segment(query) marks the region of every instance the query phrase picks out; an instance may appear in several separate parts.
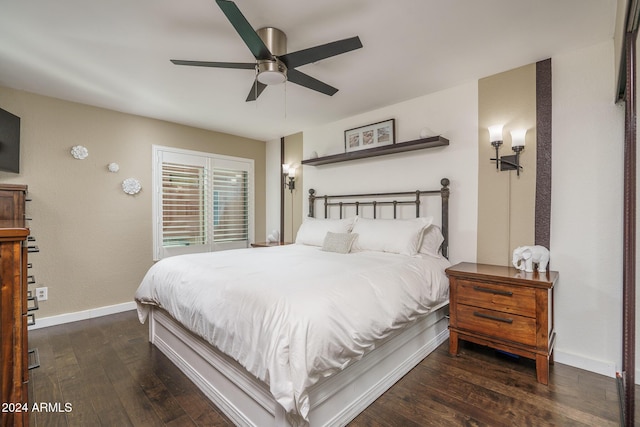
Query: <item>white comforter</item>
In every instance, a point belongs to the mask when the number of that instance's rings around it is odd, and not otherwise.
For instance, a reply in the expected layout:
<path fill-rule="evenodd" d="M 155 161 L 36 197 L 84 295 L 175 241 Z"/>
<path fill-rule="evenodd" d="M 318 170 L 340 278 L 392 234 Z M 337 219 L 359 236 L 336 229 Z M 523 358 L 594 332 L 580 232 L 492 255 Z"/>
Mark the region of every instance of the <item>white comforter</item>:
<path fill-rule="evenodd" d="M 339 254 L 321 251 L 317 246 L 289 245 L 262 249 L 246 249 L 171 257 L 158 262 L 148 271 L 135 295 L 140 321 L 144 322 L 148 316 L 150 304 L 162 307 L 186 327 L 235 359 L 254 375 L 268 384 L 273 395 L 289 414 L 307 419 L 309 408 L 307 389 L 322 378 L 342 369 L 374 348 L 377 342 L 448 300 L 448 281 L 443 271 L 448 264 L 447 259 L 421 255 L 413 257 L 379 252 L 362 252 Z"/>

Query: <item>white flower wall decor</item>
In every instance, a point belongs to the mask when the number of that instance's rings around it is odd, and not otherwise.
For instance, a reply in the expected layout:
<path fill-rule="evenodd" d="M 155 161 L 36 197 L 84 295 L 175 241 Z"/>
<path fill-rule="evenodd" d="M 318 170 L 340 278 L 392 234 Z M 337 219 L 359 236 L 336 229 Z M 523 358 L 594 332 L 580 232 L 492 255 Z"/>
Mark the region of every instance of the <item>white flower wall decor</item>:
<path fill-rule="evenodd" d="M 80 145 L 76 145 L 71 148 L 71 154 L 74 158 L 79 160 L 83 160 L 88 157 L 88 149 L 85 147 Z"/>
<path fill-rule="evenodd" d="M 134 195 L 140 192 L 141 188 L 141 184 L 140 183 L 137 179 L 133 178 L 128 178 L 123 181 L 122 186 L 123 190 L 126 194 L 133 195 Z"/>
<path fill-rule="evenodd" d="M 116 173 L 119 171 L 119 164 L 114 162 L 110 163 L 109 163 L 107 167 L 109 171 L 109 172 Z"/>

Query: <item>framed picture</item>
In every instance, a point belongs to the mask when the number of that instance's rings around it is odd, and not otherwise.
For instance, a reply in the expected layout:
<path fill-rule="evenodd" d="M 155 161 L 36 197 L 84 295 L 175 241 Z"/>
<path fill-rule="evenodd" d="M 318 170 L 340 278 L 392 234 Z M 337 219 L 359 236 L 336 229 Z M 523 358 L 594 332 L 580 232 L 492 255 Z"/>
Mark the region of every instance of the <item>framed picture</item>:
<path fill-rule="evenodd" d="M 348 130 L 345 131 L 345 152 L 357 151 L 395 143 L 395 119 L 388 120 Z"/>

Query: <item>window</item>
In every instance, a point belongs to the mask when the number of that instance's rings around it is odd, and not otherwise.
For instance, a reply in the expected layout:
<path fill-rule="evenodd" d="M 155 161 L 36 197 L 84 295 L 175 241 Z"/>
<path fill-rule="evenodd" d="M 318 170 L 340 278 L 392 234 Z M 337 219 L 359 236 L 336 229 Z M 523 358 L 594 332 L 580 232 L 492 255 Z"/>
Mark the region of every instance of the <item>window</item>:
<path fill-rule="evenodd" d="M 178 149 L 167 147 L 153 146 L 153 173 L 154 261 L 169 256 L 189 253 L 204 252 L 248 247 L 253 235 L 253 160 Z"/>

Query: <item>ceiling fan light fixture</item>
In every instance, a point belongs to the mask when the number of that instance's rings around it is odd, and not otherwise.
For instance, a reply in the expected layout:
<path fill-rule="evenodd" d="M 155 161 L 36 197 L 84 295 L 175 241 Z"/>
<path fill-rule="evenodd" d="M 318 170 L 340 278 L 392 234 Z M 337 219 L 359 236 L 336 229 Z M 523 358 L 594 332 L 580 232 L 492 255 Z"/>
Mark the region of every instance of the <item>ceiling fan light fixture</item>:
<path fill-rule="evenodd" d="M 267 85 L 274 85 L 284 83 L 287 79 L 286 71 L 286 67 L 280 61 L 276 59 L 275 61 L 260 61 L 258 64 L 258 69 L 257 80 L 261 83 Z"/>

